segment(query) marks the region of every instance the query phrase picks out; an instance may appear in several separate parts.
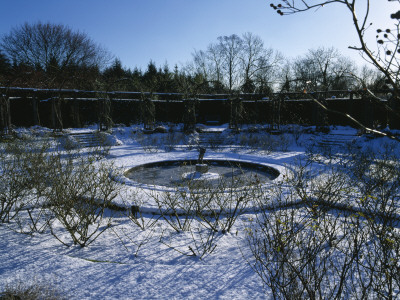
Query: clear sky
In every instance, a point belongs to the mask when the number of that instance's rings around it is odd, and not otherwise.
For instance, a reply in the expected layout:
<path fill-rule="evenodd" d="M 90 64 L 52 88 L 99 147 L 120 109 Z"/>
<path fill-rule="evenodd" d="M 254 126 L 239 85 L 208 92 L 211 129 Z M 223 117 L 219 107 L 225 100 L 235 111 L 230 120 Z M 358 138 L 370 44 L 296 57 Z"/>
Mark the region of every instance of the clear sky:
<path fill-rule="evenodd" d="M 356 38 L 349 13 L 336 4 L 325 7 L 315 11 L 289 16 L 280 16 L 269 7 L 270 0 L 92 0 L 0 0 L 0 35 L 8 33 L 13 28 L 26 22 L 33 23 L 40 21 L 67 25 L 73 29 L 84 32 L 96 42 L 108 49 L 112 54 L 121 59 L 124 66 L 131 68 L 138 67 L 144 70 L 151 59 L 160 67 L 167 62 L 172 70 L 175 63 L 179 66 L 191 60 L 194 50 L 205 50 L 208 44 L 216 41 L 218 36 L 236 34 L 240 35 L 248 31 L 261 37 L 265 45 L 281 52 L 290 59 L 305 54 L 308 49 L 334 46 L 344 55 L 352 59 L 358 64 L 364 63 L 355 51 L 346 48 L 350 45 L 357 45 Z M 374 21 L 371 32 L 373 44 L 377 25 L 384 27 L 390 19 L 389 15 L 400 9 L 398 2 L 390 3 L 385 0 L 371 0 L 377 5 L 373 7 Z"/>

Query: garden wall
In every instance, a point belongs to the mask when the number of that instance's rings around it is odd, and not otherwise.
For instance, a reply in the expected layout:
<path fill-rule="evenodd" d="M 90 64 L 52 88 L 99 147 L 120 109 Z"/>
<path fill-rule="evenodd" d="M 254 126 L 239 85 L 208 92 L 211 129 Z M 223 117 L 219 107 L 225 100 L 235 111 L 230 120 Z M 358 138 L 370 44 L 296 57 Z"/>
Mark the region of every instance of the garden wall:
<path fill-rule="evenodd" d="M 145 117 L 142 105 L 144 97 L 152 97 L 155 109 L 155 121 L 179 123 L 184 122 L 185 110 L 185 100 L 183 94 L 148 94 L 121 92 L 106 93 L 64 90 L 60 91 L 50 90 L 16 89 L 3 90 L 3 99 L 9 99 L 12 124 L 16 126 L 25 126 L 40 125 L 52 128 L 59 126 L 65 128 L 82 126 L 99 122 L 100 117 L 104 112 L 107 105 L 107 113 L 114 124 L 123 124 L 127 125 L 141 122 Z M 343 125 L 356 126 L 345 117 L 336 113 L 327 113 L 311 100 L 307 94 L 299 93 L 279 93 L 267 98 L 262 95 L 248 94 L 239 94 L 240 110 L 239 123 L 266 124 Z M 399 128 L 398 120 L 389 117 L 382 103 L 377 103 L 363 95 L 347 91 L 333 91 L 329 93 L 320 93 L 314 96 L 331 110 L 349 114 L 367 126 L 386 125 L 389 119 L 393 128 Z M 229 123 L 232 119 L 232 101 L 229 95 L 197 95 L 195 102 L 196 123 L 215 124 Z M 337 99 L 335 95 L 342 96 Z"/>

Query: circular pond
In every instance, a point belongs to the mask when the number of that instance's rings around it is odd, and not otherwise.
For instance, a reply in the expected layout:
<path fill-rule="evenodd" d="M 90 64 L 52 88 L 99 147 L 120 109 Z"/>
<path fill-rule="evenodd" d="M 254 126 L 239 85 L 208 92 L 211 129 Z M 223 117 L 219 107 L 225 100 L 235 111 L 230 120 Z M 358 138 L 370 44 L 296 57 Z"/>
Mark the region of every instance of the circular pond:
<path fill-rule="evenodd" d="M 273 180 L 279 176 L 279 171 L 269 166 L 249 162 L 230 160 L 204 160 L 204 164 L 208 165 L 208 171 L 204 173 L 196 172 L 196 166 L 197 160 L 175 160 L 173 161 L 163 161 L 150 163 L 137 166 L 127 171 L 124 175 L 129 179 L 140 184 L 170 187 L 183 187 L 190 186 L 198 188 L 221 187 L 225 189 L 234 188 L 241 188 L 248 185 L 263 184 L 269 181 Z"/>

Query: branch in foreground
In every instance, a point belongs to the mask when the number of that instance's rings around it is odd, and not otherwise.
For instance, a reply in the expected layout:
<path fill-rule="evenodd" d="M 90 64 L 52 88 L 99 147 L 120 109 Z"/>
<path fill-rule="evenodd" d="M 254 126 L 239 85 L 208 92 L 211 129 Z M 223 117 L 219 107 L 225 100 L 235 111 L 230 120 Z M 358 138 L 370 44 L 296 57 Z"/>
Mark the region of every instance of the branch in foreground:
<path fill-rule="evenodd" d="M 330 109 L 319 101 L 311 93 L 305 92 L 306 94 L 310 96 L 311 100 L 327 112 L 333 113 L 344 117 L 352 122 L 358 126 L 362 129 L 376 134 L 382 136 L 387 137 L 396 141 L 400 142 L 400 139 L 394 136 L 378 130 L 370 128 L 364 125 L 349 114 L 341 112 L 336 110 Z"/>

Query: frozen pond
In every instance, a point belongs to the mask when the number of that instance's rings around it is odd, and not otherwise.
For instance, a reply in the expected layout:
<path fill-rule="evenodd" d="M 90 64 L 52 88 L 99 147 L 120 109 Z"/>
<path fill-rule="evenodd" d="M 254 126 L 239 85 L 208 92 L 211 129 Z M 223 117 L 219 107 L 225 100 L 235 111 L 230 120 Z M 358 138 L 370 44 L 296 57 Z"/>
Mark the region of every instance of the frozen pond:
<path fill-rule="evenodd" d="M 247 162 L 228 160 L 205 160 L 204 163 L 208 165 L 209 169 L 207 173 L 200 174 L 195 171 L 196 160 L 177 160 L 173 161 L 164 161 L 146 164 L 135 167 L 126 172 L 125 176 L 134 181 L 143 184 L 171 187 L 180 186 L 184 186 L 192 184 L 205 184 L 206 187 L 215 186 L 213 187 L 222 186 L 225 188 L 239 188 L 251 184 L 262 184 L 272 180 L 279 176 L 279 171 L 271 167 L 259 164 Z"/>

